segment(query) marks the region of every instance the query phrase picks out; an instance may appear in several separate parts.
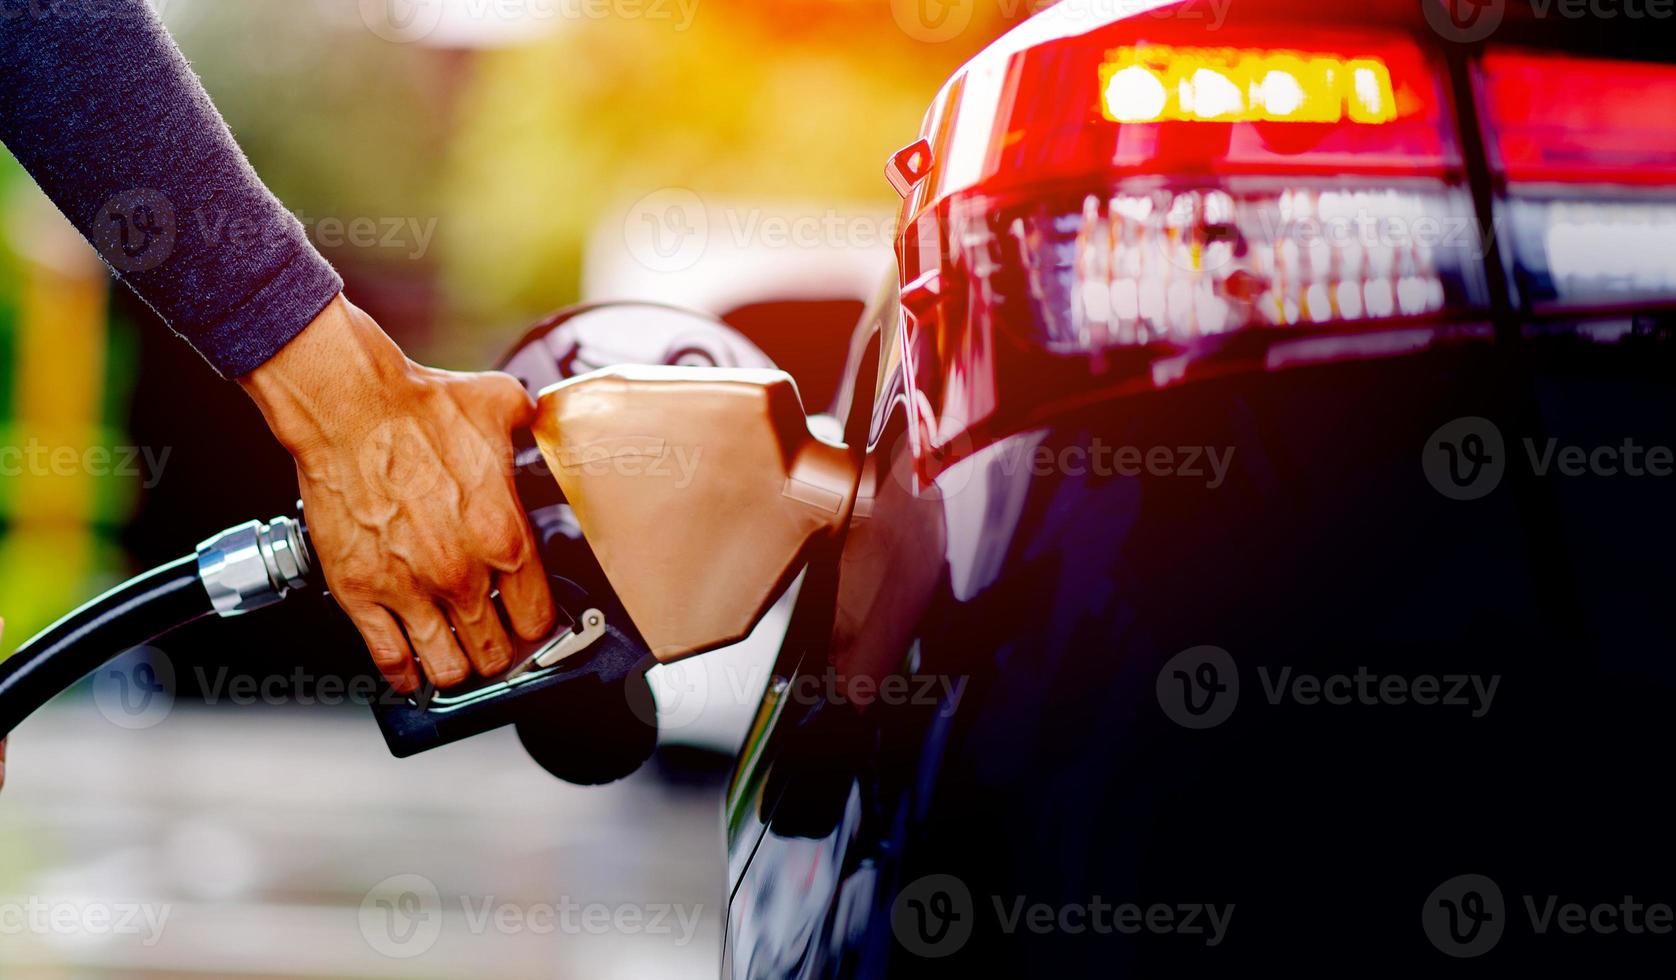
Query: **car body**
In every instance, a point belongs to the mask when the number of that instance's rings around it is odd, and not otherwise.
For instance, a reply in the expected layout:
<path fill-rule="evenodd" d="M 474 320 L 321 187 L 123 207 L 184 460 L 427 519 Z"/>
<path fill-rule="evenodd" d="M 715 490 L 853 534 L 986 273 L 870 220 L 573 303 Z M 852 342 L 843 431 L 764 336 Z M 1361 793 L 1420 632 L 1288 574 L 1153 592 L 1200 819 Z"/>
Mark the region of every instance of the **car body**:
<path fill-rule="evenodd" d="M 846 537 L 810 555 L 790 626 L 727 795 L 730 904 L 723 975 L 731 978 L 1118 975 L 1266 967 L 1405 975 L 1483 954 L 1501 968 L 1636 964 L 1660 948 L 1652 938 L 1543 929 L 1542 909 L 1672 896 L 1676 860 L 1654 781 L 1676 679 L 1666 605 L 1675 532 L 1666 466 L 1676 431 L 1672 336 L 1676 130 L 1653 110 L 1676 93 L 1672 70 L 1634 24 L 1569 21 L 1522 2 L 1453 10 L 1403 2 L 1340 7 L 1241 0 L 1213 33 L 1188 4 L 1050 7 L 971 62 L 939 95 L 918 141 L 891 163 L 904 200 L 897 271 L 854 333 L 833 414 L 868 455 Z M 1413 252 L 1389 289 L 1332 255 L 1331 311 L 1282 294 L 1287 233 L 1256 218 L 1303 201 L 1299 187 L 1462 230 L 1474 247 Z M 1390 72 L 1363 119 L 1286 125 L 1272 115 L 1315 94 L 1272 96 L 1266 115 L 1189 119 L 1173 88 L 1113 82 L 1125 66 L 1183 80 L 1205 108 L 1221 73 L 1270 72 L 1301 51 Z M 1118 228 L 1160 228 L 1191 257 L 1164 274 L 1222 305 L 1120 312 Z M 1146 225 L 1148 200 L 1172 212 L 1196 200 L 1188 225 Z"/>

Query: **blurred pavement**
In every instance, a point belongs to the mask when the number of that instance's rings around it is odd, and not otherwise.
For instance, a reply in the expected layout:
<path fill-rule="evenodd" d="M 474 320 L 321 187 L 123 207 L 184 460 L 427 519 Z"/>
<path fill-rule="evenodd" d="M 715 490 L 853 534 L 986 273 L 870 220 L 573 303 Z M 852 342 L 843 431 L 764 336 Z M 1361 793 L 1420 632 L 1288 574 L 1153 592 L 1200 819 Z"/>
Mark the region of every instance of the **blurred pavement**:
<path fill-rule="evenodd" d="M 179 707 L 155 728 L 127 732 L 106 721 L 90 699 L 63 699 L 18 729 L 0 809 L 0 967 L 5 977 L 522 978 L 708 978 L 717 975 L 725 885 L 719 790 L 671 787 L 648 770 L 614 786 L 588 789 L 559 784 L 528 760 L 510 730 L 494 733 L 408 760 L 390 758 L 371 716 L 355 710 Z"/>

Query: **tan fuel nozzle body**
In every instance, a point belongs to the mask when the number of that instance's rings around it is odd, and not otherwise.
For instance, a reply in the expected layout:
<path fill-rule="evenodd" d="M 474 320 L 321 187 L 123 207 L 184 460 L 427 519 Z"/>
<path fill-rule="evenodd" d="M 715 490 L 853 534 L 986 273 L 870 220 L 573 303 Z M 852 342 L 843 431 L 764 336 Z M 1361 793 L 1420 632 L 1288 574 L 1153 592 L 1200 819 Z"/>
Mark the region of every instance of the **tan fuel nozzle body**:
<path fill-rule="evenodd" d="M 854 503 L 858 467 L 848 450 L 812 435 L 792 378 L 778 370 L 624 366 L 564 381 L 542 392 L 534 434 L 613 589 L 659 661 L 669 662 L 743 640 L 794 577 L 811 543 L 846 526 Z"/>

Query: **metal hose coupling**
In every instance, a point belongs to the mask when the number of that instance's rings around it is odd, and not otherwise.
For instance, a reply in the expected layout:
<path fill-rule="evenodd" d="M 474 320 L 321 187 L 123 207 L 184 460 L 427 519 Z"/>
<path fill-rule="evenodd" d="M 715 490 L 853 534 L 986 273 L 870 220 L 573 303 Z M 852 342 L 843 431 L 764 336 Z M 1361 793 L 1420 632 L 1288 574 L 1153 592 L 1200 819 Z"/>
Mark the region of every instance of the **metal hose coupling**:
<path fill-rule="evenodd" d="M 291 591 L 306 585 L 312 562 L 301 522 L 290 518 L 281 517 L 265 523 L 254 521 L 229 529 L 199 544 L 196 550 L 198 573 L 217 613 L 224 617 L 240 614 L 279 602 Z"/>

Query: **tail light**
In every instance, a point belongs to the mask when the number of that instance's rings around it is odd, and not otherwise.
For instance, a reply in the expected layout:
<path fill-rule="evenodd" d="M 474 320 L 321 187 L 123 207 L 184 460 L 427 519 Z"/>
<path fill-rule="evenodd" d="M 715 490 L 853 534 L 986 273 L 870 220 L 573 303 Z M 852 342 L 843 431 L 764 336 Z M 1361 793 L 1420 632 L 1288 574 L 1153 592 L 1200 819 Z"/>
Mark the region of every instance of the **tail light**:
<path fill-rule="evenodd" d="M 1676 67 L 1584 58 L 1548 53 L 1503 50 L 1487 53 L 1481 64 L 1479 81 L 1492 164 L 1507 187 L 1501 226 L 1509 242 L 1515 283 L 1525 304 L 1535 311 L 1569 311 L 1676 301 Z"/>
<path fill-rule="evenodd" d="M 1428 29 L 1421 5 L 1389 0 L 1349 9 L 1287 0 L 1245 0 L 1214 25 L 1192 4 L 1145 3 L 1126 16 L 1097 15 L 1085 4 L 1064 3 L 1035 16 L 968 64 L 938 95 L 917 143 L 893 158 L 888 173 L 904 198 L 899 249 L 905 326 L 900 352 L 923 470 L 957 436 L 978 444 L 1064 402 L 1232 371 L 1409 351 L 1439 341 L 1491 337 L 1487 231 L 1481 227 L 1466 154 L 1485 144 L 1502 248 L 1524 309 L 1590 310 L 1676 298 L 1676 68 L 1502 49 L 1467 51 Z M 1452 57 L 1472 65 L 1482 133 L 1463 140 Z"/>
<path fill-rule="evenodd" d="M 893 162 L 893 182 L 906 189 L 901 257 L 908 322 L 903 355 L 920 410 L 920 437 L 931 449 L 983 426 L 999 412 L 1043 407 L 1044 394 L 1164 384 L 1230 367 L 1275 339 L 1480 317 L 1487 301 L 1477 229 L 1443 69 L 1407 32 L 1388 30 L 1278 27 L 1252 15 L 1211 32 L 1190 17 L 1133 16 L 1097 23 L 1076 4 L 1049 9 L 973 62 L 944 89 L 927 120 L 919 152 Z"/>
<path fill-rule="evenodd" d="M 1114 348 L 1150 347 L 1159 358 L 1178 353 L 1204 339 L 1262 328 L 1374 323 L 1472 307 L 1470 247 L 1475 240 L 1471 211 L 1461 193 L 1442 183 L 1338 180 L 1296 181 L 1229 179 L 1207 186 L 1173 186 L 1145 179 L 1012 204 L 983 198 L 957 202 L 950 212 L 951 247 L 977 292 L 967 317 L 974 328 L 1008 331 L 1035 346 L 1060 354 L 1111 354 Z"/>
<path fill-rule="evenodd" d="M 1162 356 L 1202 339 L 1254 328 L 1374 321 L 1439 313 L 1449 305 L 1471 306 L 1470 204 L 1460 186 L 1435 73 L 1413 44 L 1368 36 L 1317 37 L 1309 48 L 1265 48 L 1254 35 L 1237 46 L 1210 48 L 1143 42 L 1075 46 L 1056 57 L 1025 58 L 1016 69 L 1020 91 L 1071 90 L 1064 100 L 1018 100 L 985 183 L 950 202 L 950 247 L 981 299 L 967 313 L 980 328 L 1005 324 L 1032 343 L 1063 354 L 1155 345 Z M 1035 181 L 1051 161 L 1072 168 L 1063 191 L 1008 191 L 1008 183 Z M 1029 134 L 1046 131 L 1066 137 L 1063 148 L 1039 144 Z"/>

